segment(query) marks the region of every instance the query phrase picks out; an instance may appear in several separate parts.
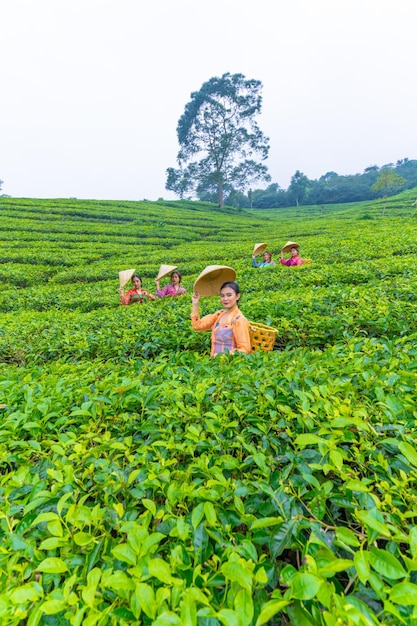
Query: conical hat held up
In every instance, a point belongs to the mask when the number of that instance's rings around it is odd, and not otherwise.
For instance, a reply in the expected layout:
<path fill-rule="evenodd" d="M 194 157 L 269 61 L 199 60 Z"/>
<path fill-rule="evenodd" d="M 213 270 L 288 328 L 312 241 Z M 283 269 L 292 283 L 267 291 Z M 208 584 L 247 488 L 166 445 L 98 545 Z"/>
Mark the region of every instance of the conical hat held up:
<path fill-rule="evenodd" d="M 121 288 L 125 287 L 125 286 L 129 281 L 135 273 L 135 269 L 131 269 L 127 270 L 119 271 L 119 283 Z"/>
<path fill-rule="evenodd" d="M 294 247 L 298 249 L 299 248 L 299 244 L 295 242 L 291 241 L 288 241 L 284 246 L 282 249 L 283 252 L 288 252 Z"/>
<path fill-rule="evenodd" d="M 267 247 L 268 244 L 266 243 L 257 243 L 254 245 L 254 249 L 252 255 L 255 256 L 259 255 L 263 252 L 264 252 Z"/>
<path fill-rule="evenodd" d="M 159 270 L 158 274 L 157 279 L 158 280 L 166 276 L 176 270 L 178 266 L 169 265 L 161 264 Z"/>
<path fill-rule="evenodd" d="M 206 297 L 220 294 L 220 289 L 222 284 L 229 281 L 233 282 L 236 278 L 236 271 L 232 268 L 228 266 L 212 265 L 206 267 L 199 275 L 194 284 L 194 293 L 198 294 L 202 297 Z"/>

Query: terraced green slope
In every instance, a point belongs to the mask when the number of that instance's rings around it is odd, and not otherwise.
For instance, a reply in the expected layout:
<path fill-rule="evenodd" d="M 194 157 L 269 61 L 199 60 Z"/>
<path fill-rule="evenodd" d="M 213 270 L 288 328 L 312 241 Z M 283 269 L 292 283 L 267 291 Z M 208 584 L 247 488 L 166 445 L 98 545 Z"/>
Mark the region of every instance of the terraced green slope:
<path fill-rule="evenodd" d="M 416 455 L 415 446 L 416 367 L 415 208 L 416 189 L 391 199 L 383 219 L 379 204 L 310 207 L 281 211 L 223 211 L 202 203 L 107 202 L 0 198 L 0 364 L 0 452 L 0 624 L 66 624 L 174 624 L 190 626 L 311 625 L 414 624 L 417 601 Z M 249 319 L 274 325 L 279 332 L 274 352 L 209 358 L 209 335 L 192 333 L 189 296 L 123 308 L 118 304 L 118 270 L 135 266 L 150 291 L 161 262 L 180 266 L 189 293 L 199 272 L 210 263 L 233 265 L 243 292 L 241 308 Z M 288 239 L 296 240 L 313 264 L 296 268 L 251 268 L 251 253 L 255 242 L 267 241 L 275 255 Z M 216 297 L 203 301 L 206 312 L 218 309 Z"/>

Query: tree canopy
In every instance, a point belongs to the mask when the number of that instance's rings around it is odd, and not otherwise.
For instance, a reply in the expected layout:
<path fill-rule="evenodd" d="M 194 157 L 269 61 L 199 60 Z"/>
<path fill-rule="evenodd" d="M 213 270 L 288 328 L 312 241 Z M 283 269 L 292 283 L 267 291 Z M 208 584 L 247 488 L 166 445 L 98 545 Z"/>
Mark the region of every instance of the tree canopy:
<path fill-rule="evenodd" d="M 288 189 L 288 194 L 291 199 L 292 203 L 298 205 L 302 203 L 307 194 L 307 190 L 309 186 L 309 179 L 303 174 L 298 169 L 292 177 L 290 185 Z"/>
<path fill-rule="evenodd" d="M 167 176 L 166 189 L 174 191 L 181 198 L 189 194 L 206 199 L 208 195 L 216 193 L 219 205 L 224 207 L 224 193 L 237 190 L 243 191 L 251 184 L 259 180 L 270 181 L 266 166 L 262 162 L 267 158 L 269 150 L 269 142 L 258 126 L 255 118 L 261 111 L 262 99 L 260 93 L 262 85 L 260 81 L 245 78 L 242 74 L 233 74 L 227 73 L 220 77 L 215 77 L 204 83 L 199 91 L 191 93 L 191 101 L 186 105 L 177 127 L 177 134 L 180 147 L 177 157 L 179 169 L 167 168 Z"/>
<path fill-rule="evenodd" d="M 381 171 L 376 181 L 371 188 L 373 191 L 382 195 L 384 200 L 382 215 L 384 215 L 386 206 L 386 200 L 388 196 L 401 188 L 405 184 L 405 179 L 397 173 L 392 170 L 389 166 L 385 166 Z"/>

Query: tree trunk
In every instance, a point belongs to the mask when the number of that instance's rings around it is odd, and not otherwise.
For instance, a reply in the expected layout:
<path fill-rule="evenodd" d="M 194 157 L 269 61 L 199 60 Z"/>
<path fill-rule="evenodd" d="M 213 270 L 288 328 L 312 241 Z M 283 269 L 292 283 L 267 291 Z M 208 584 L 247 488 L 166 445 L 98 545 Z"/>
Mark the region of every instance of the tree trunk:
<path fill-rule="evenodd" d="M 220 208 L 224 208 L 224 203 L 223 186 L 221 180 L 218 184 L 218 194 L 219 206 Z"/>

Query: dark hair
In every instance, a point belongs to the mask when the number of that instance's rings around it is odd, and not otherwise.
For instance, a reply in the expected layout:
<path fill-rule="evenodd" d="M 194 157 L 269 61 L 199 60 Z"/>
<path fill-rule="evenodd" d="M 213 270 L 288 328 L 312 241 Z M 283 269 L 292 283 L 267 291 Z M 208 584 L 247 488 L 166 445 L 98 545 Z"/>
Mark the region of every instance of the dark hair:
<path fill-rule="evenodd" d="M 178 270 L 174 270 L 170 275 L 171 280 L 173 278 L 171 277 L 175 274 L 177 274 L 179 278 L 179 282 L 181 283 L 182 278 L 181 274 Z"/>
<path fill-rule="evenodd" d="M 136 278 L 137 278 L 141 281 L 141 285 L 143 281 L 142 280 L 141 276 L 138 274 L 134 274 L 131 279 L 131 280 L 133 284 L 133 279 Z"/>
<path fill-rule="evenodd" d="M 224 287 L 229 286 L 231 287 L 236 294 L 236 295 L 240 295 L 240 291 L 239 287 L 237 283 L 232 281 L 227 281 L 221 285 L 220 290 L 221 291 Z"/>

